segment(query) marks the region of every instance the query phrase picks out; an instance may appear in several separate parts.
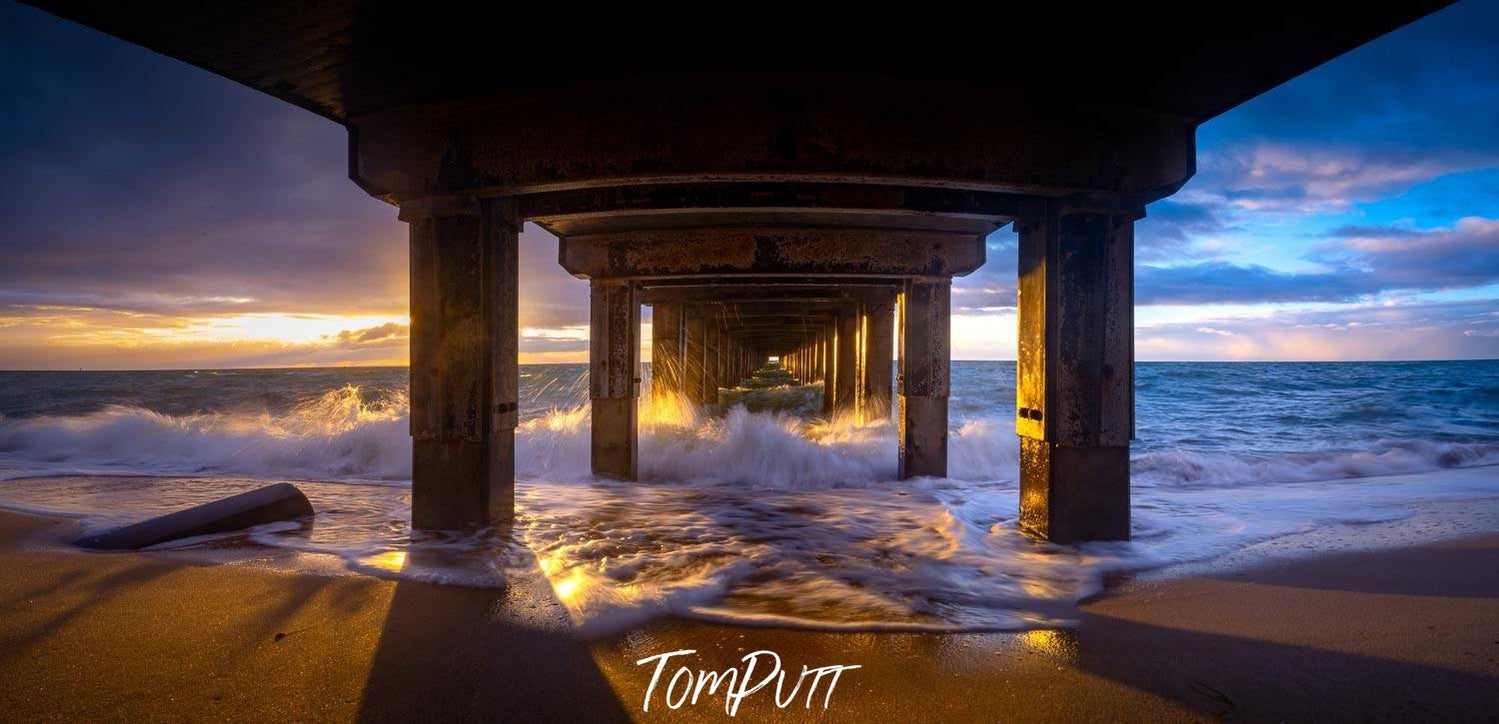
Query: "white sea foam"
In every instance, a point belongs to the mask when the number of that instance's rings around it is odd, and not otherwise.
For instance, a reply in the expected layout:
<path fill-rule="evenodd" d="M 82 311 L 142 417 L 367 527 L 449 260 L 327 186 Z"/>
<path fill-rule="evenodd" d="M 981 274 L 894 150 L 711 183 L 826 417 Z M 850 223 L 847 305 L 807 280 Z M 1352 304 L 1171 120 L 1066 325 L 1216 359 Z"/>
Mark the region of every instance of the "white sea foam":
<path fill-rule="evenodd" d="M 410 452 L 405 394 L 393 394 L 370 403 L 353 387 L 343 387 L 284 413 L 212 413 L 172 416 L 137 407 L 113 406 L 91 413 L 0 419 L 0 477 L 44 474 L 227 475 L 338 481 L 410 481 Z M 893 478 L 895 467 L 894 432 L 890 424 L 864 425 L 803 420 L 795 416 L 733 409 L 721 418 L 694 416 L 687 422 L 641 425 L 641 473 L 652 480 L 735 483 L 780 489 L 860 486 Z M 1137 453 L 1132 466 L 1136 485 L 1236 485 L 1364 477 L 1499 464 L 1499 444 L 1377 439 L 1358 449 L 1274 454 L 1226 451 L 1175 450 Z M 588 479 L 588 408 L 580 405 L 557 409 L 528 421 L 517 430 L 517 474 L 557 480 Z M 955 481 L 1014 480 L 1018 462 L 1018 444 L 1010 420 L 979 418 L 962 421 L 950 432 L 949 475 Z"/>
<path fill-rule="evenodd" d="M 666 614 L 754 624 L 876 629 L 1002 629 L 1066 623 L 1076 600 L 1096 587 L 1099 573 L 1110 568 L 1161 565 L 1222 555 L 1252 543 L 1324 526 L 1355 526 L 1402 520 L 1420 501 L 1477 500 L 1494 507 L 1499 485 L 1494 469 L 1406 479 L 1371 477 L 1499 463 L 1494 446 L 1376 439 L 1357 449 L 1291 454 L 1183 450 L 1142 452 L 1135 457 L 1134 542 L 1063 548 L 1036 542 L 1016 531 L 1018 445 L 1009 420 L 974 417 L 950 431 L 950 478 L 897 482 L 893 426 L 822 420 L 736 408 L 713 418 L 688 409 L 644 410 L 640 441 L 640 482 L 596 481 L 590 474 L 588 409 L 566 406 L 527 421 L 516 432 L 519 545 L 486 534 L 412 542 L 408 530 L 410 451 L 404 400 L 398 394 L 370 401 L 355 388 L 340 388 L 286 412 L 168 415 L 122 405 L 88 413 L 0 420 L 0 469 L 12 479 L 0 484 L 0 500 L 35 511 L 82 515 L 91 529 L 216 497 L 274 479 L 298 480 L 320 512 L 312 529 L 262 528 L 252 534 L 262 544 L 340 556 L 351 570 L 459 585 L 492 585 L 539 568 L 585 632 L 600 633 Z"/>

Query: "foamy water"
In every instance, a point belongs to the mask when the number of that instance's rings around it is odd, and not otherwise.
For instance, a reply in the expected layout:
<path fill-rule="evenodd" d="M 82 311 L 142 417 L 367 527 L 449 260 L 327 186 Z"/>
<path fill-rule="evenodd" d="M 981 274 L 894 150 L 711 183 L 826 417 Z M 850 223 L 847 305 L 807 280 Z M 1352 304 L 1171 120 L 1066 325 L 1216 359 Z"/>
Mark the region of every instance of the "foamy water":
<path fill-rule="evenodd" d="M 1388 365 L 1140 365 L 1139 434 L 1134 460 L 1134 541 L 1060 548 L 1017 533 L 1017 442 L 1012 428 L 1013 364 L 955 362 L 950 478 L 897 482 L 893 425 L 824 420 L 804 412 L 751 412 L 736 406 L 713 416 L 680 407 L 642 412 L 640 482 L 599 481 L 588 474 L 589 433 L 581 365 L 523 368 L 523 422 L 516 436 L 519 515 L 512 539 L 497 531 L 412 541 L 408 527 L 410 458 L 403 370 L 0 374 L 0 503 L 16 508 L 78 516 L 91 531 L 276 480 L 291 480 L 307 491 L 319 513 L 313 527 L 271 526 L 253 531 L 259 543 L 336 557 L 352 571 L 466 585 L 492 585 L 540 571 L 585 631 L 603 632 L 661 615 L 828 628 L 980 630 L 1063 624 L 1105 570 L 1161 566 L 1225 555 L 1255 543 L 1313 531 L 1359 531 L 1408 519 L 1423 505 L 1460 503 L 1499 513 L 1499 461 L 1499 364 L 1491 362 Z M 809 405 L 813 390 L 779 391 Z"/>

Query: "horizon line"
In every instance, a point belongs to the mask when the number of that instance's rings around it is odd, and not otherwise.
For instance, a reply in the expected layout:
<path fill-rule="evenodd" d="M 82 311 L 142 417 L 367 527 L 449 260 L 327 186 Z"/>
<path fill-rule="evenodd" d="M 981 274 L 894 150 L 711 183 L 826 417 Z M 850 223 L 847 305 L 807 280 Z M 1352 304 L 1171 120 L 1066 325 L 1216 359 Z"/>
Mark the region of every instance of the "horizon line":
<path fill-rule="evenodd" d="M 91 368 L 10 368 L 0 369 L 0 373 L 67 372 L 190 372 L 213 371 L 272 371 L 401 368 L 409 368 L 409 364 L 349 364 L 345 365 L 325 365 L 194 367 Z M 1499 358 L 1492 357 L 1413 359 L 1360 359 L 1338 360 L 1253 359 L 1233 360 L 1195 359 L 1135 360 L 1136 364 L 1348 364 L 1463 362 L 1496 362 Z M 517 366 L 573 365 L 588 365 L 587 360 L 578 362 L 522 362 Z M 950 362 L 982 362 L 1017 363 L 1016 359 L 995 359 L 961 358 Z M 641 361 L 642 366 L 650 361 Z"/>

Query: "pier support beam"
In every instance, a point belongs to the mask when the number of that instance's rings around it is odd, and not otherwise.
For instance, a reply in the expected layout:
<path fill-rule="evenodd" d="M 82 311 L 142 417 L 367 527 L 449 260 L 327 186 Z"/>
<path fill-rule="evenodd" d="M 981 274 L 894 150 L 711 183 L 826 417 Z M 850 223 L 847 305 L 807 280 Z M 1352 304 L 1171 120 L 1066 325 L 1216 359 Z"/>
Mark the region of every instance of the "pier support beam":
<path fill-rule="evenodd" d="M 839 315 L 837 319 L 833 410 L 835 414 L 857 414 L 857 397 L 860 379 L 858 362 L 859 342 L 859 317 L 856 311 L 851 310 Z"/>
<path fill-rule="evenodd" d="M 862 419 L 867 422 L 883 420 L 890 416 L 892 395 L 891 363 L 894 329 L 894 303 L 890 301 L 865 302 L 863 329 L 864 333 L 863 408 L 861 412 Z"/>
<path fill-rule="evenodd" d="M 413 440 L 412 479 L 412 527 L 419 529 L 457 529 L 507 522 L 514 517 L 514 429 L 517 423 L 517 352 L 518 324 L 517 270 L 518 238 L 521 225 L 513 200 L 445 197 L 403 201 L 399 217 L 410 224 L 410 403 L 410 430 Z"/>
<path fill-rule="evenodd" d="M 899 475 L 902 479 L 921 476 L 945 477 L 947 473 L 948 403 L 950 384 L 950 280 L 913 279 L 906 282 L 899 304 L 900 343 L 899 418 L 898 423 Z"/>
<path fill-rule="evenodd" d="M 823 413 L 830 416 L 833 412 L 836 393 L 836 362 L 835 355 L 836 325 L 828 325 L 820 335 L 819 354 L 824 394 L 823 403 Z"/>
<path fill-rule="evenodd" d="M 590 283 L 590 392 L 592 407 L 591 446 L 592 470 L 595 475 L 634 480 L 637 476 L 637 420 L 640 310 L 634 285 L 627 281 L 607 281 L 595 280 Z"/>
<path fill-rule="evenodd" d="M 1024 529 L 1054 542 L 1127 539 L 1130 532 L 1129 487 L 1129 446 L 1133 425 L 1133 221 L 1143 214 L 1137 210 L 1070 208 L 1055 200 L 1039 200 L 1026 205 L 1016 225 L 1020 236 L 1019 332 L 1016 429 L 1021 438 L 1020 522 Z"/>
<path fill-rule="evenodd" d="M 710 319 L 705 321 L 704 341 L 703 378 L 703 400 L 705 404 L 713 405 L 718 403 L 718 392 L 722 382 L 722 349 L 723 335 L 717 319 Z"/>
<path fill-rule="evenodd" d="M 682 395 L 683 379 L 683 366 L 682 353 L 684 344 L 683 305 L 679 302 L 659 302 L 652 305 L 652 396 L 661 401 Z"/>
<path fill-rule="evenodd" d="M 685 396 L 693 405 L 703 405 L 705 399 L 704 390 L 705 320 L 700 310 L 687 306 L 684 310 L 684 325 L 685 351 L 683 369 L 683 377 Z"/>

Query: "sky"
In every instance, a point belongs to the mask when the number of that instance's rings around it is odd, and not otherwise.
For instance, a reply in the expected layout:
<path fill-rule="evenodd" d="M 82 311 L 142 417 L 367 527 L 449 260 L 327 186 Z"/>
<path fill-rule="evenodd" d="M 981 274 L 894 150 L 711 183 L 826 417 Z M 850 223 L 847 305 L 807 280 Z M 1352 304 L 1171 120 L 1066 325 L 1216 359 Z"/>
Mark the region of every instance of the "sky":
<path fill-rule="evenodd" d="M 407 231 L 391 206 L 368 197 L 346 178 L 346 134 L 337 124 L 193 67 L 14 3 L 0 2 L 0 316 L 0 369 L 112 369 L 404 364 L 407 357 Z M 1499 0 L 1467 0 L 1353 51 L 1205 124 L 1198 131 L 1198 174 L 1175 196 L 1152 204 L 1136 229 L 1136 353 L 1141 360 L 1308 360 L 1499 358 Z M 528 224 L 521 244 L 521 362 L 586 361 L 588 287 L 556 266 L 556 239 Z M 953 285 L 953 358 L 1014 359 L 1016 238 L 1007 227 L 990 236 L 987 265 Z"/>

